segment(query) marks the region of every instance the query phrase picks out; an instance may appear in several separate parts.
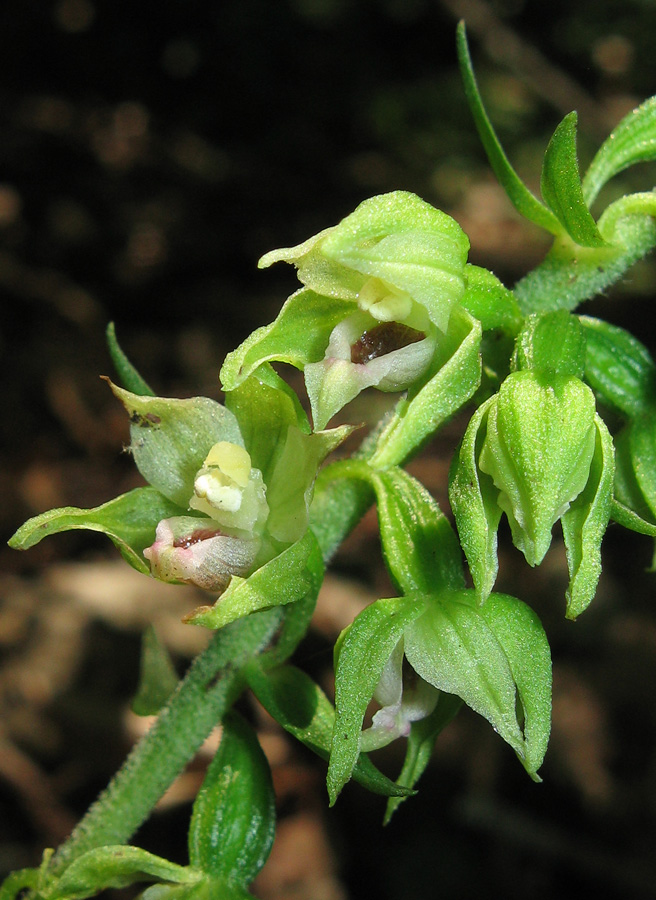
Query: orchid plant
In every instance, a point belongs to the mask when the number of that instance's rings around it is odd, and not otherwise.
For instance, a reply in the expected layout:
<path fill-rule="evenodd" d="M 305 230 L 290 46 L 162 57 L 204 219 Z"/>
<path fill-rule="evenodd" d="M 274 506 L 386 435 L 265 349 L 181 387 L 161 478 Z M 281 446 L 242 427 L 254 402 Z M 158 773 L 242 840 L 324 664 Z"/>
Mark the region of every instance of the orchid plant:
<path fill-rule="evenodd" d="M 63 846 L 45 853 L 41 867 L 13 872 L 0 890 L 1 900 L 24 894 L 40 900 L 81 900 L 105 889 L 146 881 L 145 900 L 251 897 L 249 886 L 266 861 L 275 833 L 275 804 L 268 764 L 252 726 L 232 708 L 248 689 L 283 728 L 328 762 L 327 785 L 331 805 L 352 778 L 387 799 L 386 821 L 414 791 L 439 735 L 465 703 L 486 719 L 537 782 L 550 733 L 551 667 L 548 639 L 535 612 L 521 599 L 496 592 L 498 527 L 505 514 L 514 544 L 532 567 L 541 565 L 559 521 L 570 571 L 564 614 L 575 620 L 593 600 L 601 571 L 601 542 L 609 521 L 656 538 L 656 366 L 646 347 L 624 329 L 578 313 L 578 305 L 616 281 L 656 244 L 656 191 L 617 198 L 595 219 L 589 209 L 609 179 L 635 163 L 656 159 L 656 97 L 622 120 L 581 179 L 576 155 L 576 113 L 565 116 L 544 152 L 540 201 L 521 181 L 505 155 L 481 102 L 462 24 L 456 41 L 466 94 L 491 165 L 518 212 L 554 236 L 545 260 L 510 290 L 489 271 L 468 263 L 469 239 L 455 220 L 407 191 L 396 191 L 366 200 L 344 220 L 297 246 L 266 253 L 260 267 L 284 261 L 296 267 L 300 285 L 272 323 L 257 330 L 226 358 L 220 373 L 224 404 L 203 396 L 184 400 L 157 397 L 126 358 L 110 325 L 107 338 L 120 383 L 109 386 L 130 417 L 130 453 L 147 484 L 91 510 L 56 509 L 29 520 L 9 544 L 23 551 L 52 533 L 83 527 L 107 534 L 130 565 L 145 575 L 206 590 L 208 603 L 188 612 L 186 622 L 216 634 L 177 686 L 161 676 L 166 651 L 149 637 L 139 711 L 161 715 Z M 326 565 L 361 515 L 376 502 L 382 551 L 397 594 L 372 603 L 345 629 L 335 645 L 335 701 L 289 659 L 307 631 Z M 210 731 L 222 722 L 222 740 L 193 807 L 189 829 L 189 864 L 181 867 L 128 842 Z M 454 414 L 467 408 L 470 416 L 448 476 L 453 526 L 428 490 L 402 467 Z M 329 426 L 336 415 L 349 422 L 349 402 L 369 387 L 398 396 L 394 407 L 350 455 L 329 458 L 358 424 Z M 367 754 L 394 741 L 405 742 L 405 761 L 395 781 L 380 772 Z M 286 362 L 302 372 L 312 417 L 275 368 Z"/>

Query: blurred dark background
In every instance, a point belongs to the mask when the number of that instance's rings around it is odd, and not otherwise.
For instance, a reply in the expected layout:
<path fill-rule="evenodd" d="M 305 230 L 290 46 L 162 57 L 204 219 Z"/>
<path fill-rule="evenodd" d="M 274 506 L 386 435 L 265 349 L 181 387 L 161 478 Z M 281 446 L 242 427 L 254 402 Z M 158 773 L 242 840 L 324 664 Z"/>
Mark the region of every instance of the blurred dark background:
<path fill-rule="evenodd" d="M 473 261 L 491 268 L 510 285 L 540 259 L 548 245 L 541 233 L 518 218 L 491 176 L 464 100 L 455 62 L 454 24 L 465 16 L 481 88 L 509 155 L 522 175 L 537 189 L 542 152 L 557 122 L 573 108 L 580 110 L 580 157 L 583 165 L 619 118 L 656 90 L 656 4 L 651 0 L 540 3 L 518 0 L 5 0 L 0 10 L 0 520 L 5 538 L 28 516 L 59 505 L 93 506 L 140 483 L 121 448 L 127 437 L 126 422 L 98 374 L 112 374 L 103 335 L 112 319 L 124 348 L 159 394 L 218 396 L 217 372 L 224 355 L 257 326 L 271 320 L 296 283 L 291 269 L 256 270 L 257 258 L 270 248 L 293 244 L 337 221 L 368 195 L 407 188 L 454 215 L 471 236 Z M 606 566 L 597 603 L 576 625 L 563 622 L 564 562 L 557 546 L 537 573 L 504 549 L 500 587 L 535 604 L 552 640 L 555 664 L 554 736 L 540 785 L 534 785 L 484 722 L 463 713 L 442 740 L 420 792 L 383 832 L 381 801 L 351 787 L 331 812 L 326 811 L 322 765 L 286 745 L 266 722 L 281 800 L 281 841 L 259 894 L 264 898 L 461 898 L 483 891 L 490 897 L 567 897 L 591 889 L 597 897 L 656 897 L 656 623 L 650 541 L 611 529 L 605 542 Z M 177 631 L 178 599 L 115 565 L 112 548 L 92 535 L 71 532 L 21 554 L 0 548 L 2 600 L 0 606 L 0 870 L 37 864 L 41 847 L 59 841 L 121 761 L 139 726 L 124 715 L 137 678 L 140 628 L 158 616 L 182 667 L 200 639 Z M 327 591 L 328 606 L 389 590 L 382 566 L 365 569 L 361 561 L 377 557 L 375 523 L 369 516 L 345 547 Z M 624 285 L 589 307 L 655 345 L 651 313 L 656 277 L 649 260 L 634 269 Z M 148 848 L 182 861 L 189 800 L 200 776 L 192 779 L 137 838 Z M 443 503 L 447 463 L 462 424 L 457 422 L 415 467 Z M 328 678 L 331 638 L 345 623 L 337 612 L 320 623 L 300 662 Z M 655 174 L 646 167 L 625 174 L 611 190 L 650 189 Z M 393 750 L 380 765 L 398 766 Z"/>

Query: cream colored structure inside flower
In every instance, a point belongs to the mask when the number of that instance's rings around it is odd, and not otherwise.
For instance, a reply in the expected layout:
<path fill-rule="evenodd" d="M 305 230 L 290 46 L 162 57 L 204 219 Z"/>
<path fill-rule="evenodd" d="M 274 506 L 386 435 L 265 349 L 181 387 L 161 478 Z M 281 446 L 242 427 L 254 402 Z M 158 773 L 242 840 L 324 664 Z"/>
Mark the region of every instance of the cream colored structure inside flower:
<path fill-rule="evenodd" d="M 226 528 L 247 532 L 251 534 L 261 531 L 268 515 L 269 510 L 266 498 L 266 490 L 260 470 L 252 467 L 250 455 L 243 447 L 233 443 L 222 441 L 212 447 L 194 480 L 194 492 L 189 501 L 190 508 L 203 512 Z"/>
<path fill-rule="evenodd" d="M 413 308 L 413 301 L 409 294 L 394 289 L 379 278 L 371 278 L 364 284 L 357 297 L 358 307 L 367 312 L 380 322 L 401 322 L 409 317 Z"/>

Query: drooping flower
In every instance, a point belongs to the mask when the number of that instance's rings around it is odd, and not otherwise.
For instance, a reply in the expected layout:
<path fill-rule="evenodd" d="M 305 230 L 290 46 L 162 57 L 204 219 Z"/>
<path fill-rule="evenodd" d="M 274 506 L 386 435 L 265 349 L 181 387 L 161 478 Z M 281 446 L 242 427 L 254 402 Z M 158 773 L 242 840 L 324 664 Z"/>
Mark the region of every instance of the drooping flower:
<path fill-rule="evenodd" d="M 261 268 L 282 260 L 294 264 L 304 288 L 290 297 L 274 324 L 255 332 L 244 344 L 228 357 L 220 375 L 225 389 L 232 389 L 261 362 L 275 359 L 291 363 L 304 371 L 315 427 L 323 428 L 330 418 L 366 386 L 389 392 L 405 390 L 428 375 L 440 338 L 448 329 L 452 311 L 465 292 L 465 267 L 470 242 L 454 219 L 410 193 L 398 191 L 368 199 L 342 221 L 297 246 L 268 252 L 259 262 Z"/>
<path fill-rule="evenodd" d="M 609 520 L 614 468 L 613 443 L 607 428 L 596 412 L 594 394 L 577 376 L 522 370 L 508 376 L 497 393 L 479 408 L 469 424 L 452 469 L 449 495 L 462 543 L 478 593 L 483 601 L 493 587 L 497 571 L 497 530 L 502 513 L 506 513 L 514 542 L 531 566 L 540 565 L 551 543 L 553 525 L 561 520 L 570 573 L 567 616 L 574 619 L 593 598 L 600 571 L 600 543 Z"/>

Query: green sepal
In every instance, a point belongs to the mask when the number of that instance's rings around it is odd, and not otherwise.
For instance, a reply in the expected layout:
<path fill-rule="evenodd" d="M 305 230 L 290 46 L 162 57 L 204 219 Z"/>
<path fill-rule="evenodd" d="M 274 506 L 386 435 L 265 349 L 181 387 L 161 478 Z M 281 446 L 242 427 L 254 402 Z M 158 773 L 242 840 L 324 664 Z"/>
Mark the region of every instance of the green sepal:
<path fill-rule="evenodd" d="M 611 519 L 621 526 L 637 533 L 652 537 L 656 537 L 656 524 L 645 519 L 625 503 L 614 497 L 611 506 Z"/>
<path fill-rule="evenodd" d="M 254 660 L 245 671 L 248 683 L 257 698 L 271 716 L 289 733 L 323 759 L 328 760 L 329 756 L 335 720 L 335 709 L 319 686 L 303 671 L 292 666 L 284 666 L 267 672 L 258 660 Z M 377 769 L 366 754 L 361 754 L 352 772 L 353 779 L 373 793 L 391 797 L 405 797 L 415 793 L 410 786 L 400 785 L 392 781 Z"/>
<path fill-rule="evenodd" d="M 465 293 L 460 304 L 475 318 L 480 321 L 483 331 L 498 329 L 513 337 L 517 334 L 523 320 L 522 314 L 512 291 L 505 287 L 497 277 L 487 269 L 470 264 L 465 267 Z"/>
<path fill-rule="evenodd" d="M 321 552 L 312 531 L 308 529 L 303 537 L 252 573 L 248 578 L 233 576 L 227 588 L 213 606 L 201 606 L 184 618 L 186 623 L 217 630 L 238 619 L 258 611 L 293 603 L 312 593 L 317 594 L 321 582 L 319 574 L 322 570 Z"/>
<path fill-rule="evenodd" d="M 374 693 L 385 665 L 408 625 L 425 610 L 425 598 L 405 597 L 379 600 L 364 609 L 343 634 L 336 649 L 335 698 L 336 714 L 327 779 L 330 804 L 334 804 L 340 792 L 351 776 L 360 752 L 362 723 L 369 703 Z"/>
<path fill-rule="evenodd" d="M 586 334 L 586 352 L 585 377 L 599 399 L 604 405 L 628 417 L 635 417 L 656 401 L 656 366 L 647 348 L 630 333 L 621 328 L 599 319 L 581 316 L 580 320 Z"/>
<path fill-rule="evenodd" d="M 630 457 L 633 471 L 641 494 L 652 518 L 656 518 L 656 406 L 652 406 L 646 411 L 631 422 L 629 428 Z"/>
<path fill-rule="evenodd" d="M 285 439 L 278 448 L 275 466 L 267 482 L 267 499 L 270 509 L 267 530 L 275 540 L 285 543 L 298 540 L 308 528 L 310 507 L 317 473 L 325 458 L 352 433 L 354 427 L 345 425 L 332 429 L 306 434 L 294 426 L 288 427 Z"/>
<path fill-rule="evenodd" d="M 571 112 L 559 124 L 551 139 L 544 156 L 541 179 L 541 190 L 543 198 L 567 232 L 577 245 L 588 247 L 602 247 L 606 243 L 600 233 L 584 199 L 578 165 L 576 145 L 577 112 Z"/>
<path fill-rule="evenodd" d="M 57 882 L 53 890 L 49 890 L 45 895 L 53 900 L 83 900 L 109 888 L 123 888 L 136 882 L 156 880 L 181 884 L 194 884 L 202 879 L 202 873 L 190 867 L 184 867 L 173 863 L 137 847 L 122 845 L 101 847 L 86 852 L 71 863 Z"/>
<path fill-rule="evenodd" d="M 404 470 L 395 467 L 382 471 L 370 470 L 370 481 L 376 492 L 378 516 L 384 557 L 395 584 L 401 593 L 408 594 L 415 592 L 430 593 L 443 589 L 465 587 L 460 546 L 451 526 L 435 500 L 423 485 Z"/>
<path fill-rule="evenodd" d="M 114 322 L 110 322 L 107 327 L 106 338 L 110 355 L 115 368 L 123 387 L 140 396 L 155 396 L 154 392 L 129 360 L 117 341 Z"/>
<path fill-rule="evenodd" d="M 583 194 L 588 205 L 592 205 L 602 187 L 615 175 L 636 163 L 652 161 L 656 158 L 656 97 L 652 97 L 626 115 L 598 150 L 583 179 Z"/>
<path fill-rule="evenodd" d="M 513 361 L 515 369 L 530 369 L 540 372 L 582 378 L 585 370 L 586 356 L 586 334 L 578 318 L 564 310 L 557 310 L 552 312 L 529 316 L 517 337 Z"/>
<path fill-rule="evenodd" d="M 265 362 L 274 361 L 284 362 L 303 370 L 306 364 L 322 360 L 333 328 L 348 315 L 357 308 L 355 301 L 323 296 L 303 287 L 289 297 L 275 321 L 254 331 L 238 348 L 227 355 L 220 372 L 220 380 L 224 391 L 232 391 Z"/>
<path fill-rule="evenodd" d="M 479 605 L 474 591 L 459 591 L 435 596 L 425 612 L 408 625 L 404 635 L 406 657 L 419 676 L 440 690 L 457 695 L 469 706 L 487 719 L 501 736 L 515 751 L 527 772 L 535 781 L 546 750 L 550 729 L 551 691 L 551 663 L 548 642 L 538 618 L 530 608 L 513 597 L 492 593 L 483 605 Z"/>
<path fill-rule="evenodd" d="M 429 374 L 409 391 L 406 399 L 400 400 L 392 417 L 379 435 L 376 448 L 370 458 L 371 465 L 381 469 L 403 463 L 425 443 L 441 425 L 459 410 L 473 395 L 480 383 L 481 375 L 480 345 L 482 332 L 480 323 L 462 308 L 456 307 L 451 315 L 447 335 L 440 340 Z"/>
<path fill-rule="evenodd" d="M 554 214 L 536 198 L 521 180 L 511 165 L 499 141 L 484 107 L 474 73 L 468 46 L 464 22 L 460 22 L 457 31 L 457 49 L 461 75 L 468 103 L 482 142 L 493 170 L 513 205 L 525 218 L 555 235 L 562 233 L 562 227 Z"/>
<path fill-rule="evenodd" d="M 8 543 L 14 549 L 26 550 L 50 535 L 70 530 L 83 529 L 100 532 L 108 536 L 128 563 L 140 573 L 149 574 L 151 569 L 143 556 L 143 550 L 154 542 L 156 526 L 161 519 L 180 515 L 182 510 L 159 492 L 150 486 L 135 489 L 93 509 L 83 509 L 68 507 L 51 510 L 30 519 L 12 536 Z"/>
<path fill-rule="evenodd" d="M 139 716 L 145 716 L 156 715 L 168 700 L 178 684 L 178 676 L 167 649 L 160 641 L 153 626 L 149 625 L 143 633 L 141 652 L 139 687 L 131 705 L 132 711 Z"/>
<path fill-rule="evenodd" d="M 402 769 L 396 781 L 397 785 L 412 789 L 425 770 L 431 758 L 437 738 L 448 724 L 452 721 L 462 707 L 463 701 L 455 695 L 442 692 L 439 697 L 437 706 L 429 716 L 412 723 L 406 746 L 406 753 Z M 388 824 L 399 805 L 404 801 L 405 797 L 392 797 L 388 800 L 383 825 Z"/>
<path fill-rule="evenodd" d="M 485 435 L 488 415 L 491 405 L 496 402 L 495 395 L 483 403 L 474 414 L 466 430 L 450 469 L 449 478 L 449 500 L 456 522 L 461 545 L 467 559 L 472 578 L 480 599 L 484 600 L 490 593 L 495 583 L 498 569 L 497 546 L 497 534 L 502 511 L 498 504 L 498 491 L 491 477 L 479 469 L 478 460 L 482 443 Z"/>
<path fill-rule="evenodd" d="M 570 579 L 567 595 L 566 617 L 573 620 L 583 612 L 594 598 L 601 571 L 601 559 L 600 546 L 610 518 L 615 464 L 613 440 L 601 417 L 595 415 L 596 433 L 595 449 L 586 486 L 560 520 L 567 556 Z"/>
<path fill-rule="evenodd" d="M 189 832 L 189 858 L 192 865 L 210 876 L 245 886 L 253 880 L 268 859 L 275 833 L 275 799 L 269 766 L 255 733 L 249 724 L 234 710 L 224 718 L 221 742 L 194 803 Z"/>
<path fill-rule="evenodd" d="M 266 254 L 259 262 L 261 268 L 278 261 L 296 264 L 299 279 L 305 286 L 323 296 L 355 301 L 366 281 L 374 278 L 410 297 L 424 308 L 435 327 L 445 331 L 453 305 L 460 300 L 464 289 L 463 274 L 470 242 L 455 220 L 410 192 L 394 191 L 367 199 L 335 226 L 328 228 L 296 247 L 278 249 Z"/>
<path fill-rule="evenodd" d="M 469 240 L 457 222 L 450 216 L 411 193 L 404 191 L 395 191 L 367 199 L 336 226 L 323 233 L 320 250 L 321 255 L 346 271 L 352 270 L 364 276 L 377 278 L 408 295 L 425 308 L 430 320 L 439 329 L 445 332 L 453 306 L 461 299 L 464 287 L 463 272 L 469 249 Z M 329 285 L 312 284 L 314 288 L 323 292 Z M 317 268 L 323 271 L 324 263 L 319 260 Z"/>
<path fill-rule="evenodd" d="M 130 418 L 131 452 L 142 476 L 154 487 L 176 504 L 186 510 L 193 492 L 194 478 L 202 466 L 209 451 L 216 442 L 224 441 L 244 446 L 235 416 L 214 400 L 204 397 L 177 399 L 154 397 L 142 397 L 120 388 L 110 382 L 111 389 L 125 407 Z"/>
<path fill-rule="evenodd" d="M 618 281 L 630 267 L 656 246 L 656 192 L 629 195 L 614 202 L 602 213 L 597 226 L 608 246 L 596 248 L 579 247 L 567 234 L 556 240 L 544 260 L 515 285 L 513 289 L 523 314 L 561 309 L 573 310 L 583 301 L 603 292 L 608 287 Z"/>

